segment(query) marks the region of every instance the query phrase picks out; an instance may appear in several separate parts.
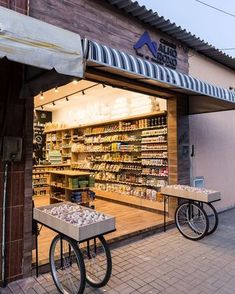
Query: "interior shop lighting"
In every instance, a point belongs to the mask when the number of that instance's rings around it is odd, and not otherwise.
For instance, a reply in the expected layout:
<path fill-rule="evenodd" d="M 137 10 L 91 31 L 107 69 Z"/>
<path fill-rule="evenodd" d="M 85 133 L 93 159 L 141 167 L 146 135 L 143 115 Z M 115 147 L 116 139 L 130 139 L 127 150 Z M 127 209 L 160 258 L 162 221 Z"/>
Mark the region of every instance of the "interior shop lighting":
<path fill-rule="evenodd" d="M 43 92 L 41 90 L 40 95 L 40 99 L 43 100 L 44 98 Z"/>
<path fill-rule="evenodd" d="M 58 91 L 59 91 L 57 86 L 56 86 L 54 91 L 56 92 L 54 93 L 58 93 Z"/>
<path fill-rule="evenodd" d="M 66 101 L 69 101 L 69 97 L 79 93 L 82 93 L 82 95 L 85 95 L 85 91 L 86 91 L 99 85 L 101 84 L 97 83 L 98 84 L 95 84 L 91 86 L 85 88 L 77 91 L 65 96 L 59 97 L 61 98 L 56 99 L 53 101 L 48 102 L 40 105 L 35 108 L 41 108 L 39 107 L 45 106 L 52 103 L 53 105 L 54 106 L 55 106 L 55 102 L 63 99 L 66 99 Z M 40 95 L 44 96 L 43 95 L 43 92 L 41 90 Z"/>
<path fill-rule="evenodd" d="M 41 108 L 43 111 L 44 108 L 42 104 Z"/>
<path fill-rule="evenodd" d="M 75 79 L 71 82 L 74 84 L 78 84 L 78 80 Z"/>

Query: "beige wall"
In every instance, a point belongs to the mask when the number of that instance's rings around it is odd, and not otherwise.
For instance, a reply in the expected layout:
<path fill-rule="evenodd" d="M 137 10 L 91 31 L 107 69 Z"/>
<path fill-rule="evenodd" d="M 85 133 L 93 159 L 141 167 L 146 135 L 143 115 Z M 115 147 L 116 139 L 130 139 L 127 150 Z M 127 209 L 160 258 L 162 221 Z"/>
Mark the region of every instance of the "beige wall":
<path fill-rule="evenodd" d="M 190 51 L 189 56 L 189 75 L 219 86 L 226 88 L 229 88 L 230 86 L 235 88 L 235 71 L 232 70 L 204 56 L 199 54 L 192 51 Z"/>
<path fill-rule="evenodd" d="M 190 144 L 195 146 L 195 155 L 192 160 L 191 173 L 192 171 L 192 177 L 204 176 L 205 180 L 205 187 L 216 190 L 221 192 L 222 201 L 218 202 L 215 206 L 220 210 L 224 210 L 235 206 L 235 158 L 234 154 L 235 146 L 235 111 L 225 111 L 227 112 L 222 112 L 194 115 L 190 116 L 189 122 L 190 124 Z"/>
<path fill-rule="evenodd" d="M 221 191 L 222 201 L 215 204 L 218 210 L 224 210 L 235 206 L 235 197 L 234 193 L 235 189 L 235 159 L 234 155 L 235 145 L 235 111 L 224 111 L 222 112 L 194 115 L 190 116 L 189 122 L 190 128 L 190 144 L 195 146 L 195 155 L 191 162 L 191 177 L 204 176 L 205 180 L 205 187 Z M 200 79 L 225 88 L 235 87 L 235 72 L 230 69 L 196 53 L 195 54 L 189 53 L 189 74 Z"/>

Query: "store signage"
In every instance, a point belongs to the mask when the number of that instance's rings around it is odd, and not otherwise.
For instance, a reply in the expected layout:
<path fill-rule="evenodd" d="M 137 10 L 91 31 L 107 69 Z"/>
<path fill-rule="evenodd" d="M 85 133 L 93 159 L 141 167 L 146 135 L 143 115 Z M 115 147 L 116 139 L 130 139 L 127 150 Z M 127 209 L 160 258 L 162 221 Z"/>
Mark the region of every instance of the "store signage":
<path fill-rule="evenodd" d="M 173 69 L 176 69 L 177 65 L 177 54 L 176 45 L 166 40 L 161 38 L 159 44 L 151 39 L 150 35 L 146 30 L 137 42 L 133 47 L 135 50 L 137 55 L 141 57 Z M 152 55 L 151 57 L 148 55 L 144 54 L 139 51 L 145 44 Z"/>

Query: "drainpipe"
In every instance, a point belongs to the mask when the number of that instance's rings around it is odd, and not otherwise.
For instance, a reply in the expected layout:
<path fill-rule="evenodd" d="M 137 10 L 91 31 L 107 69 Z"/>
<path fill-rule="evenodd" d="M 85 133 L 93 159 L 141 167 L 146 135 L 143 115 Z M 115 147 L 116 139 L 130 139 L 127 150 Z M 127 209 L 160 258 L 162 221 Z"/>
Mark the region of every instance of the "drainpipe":
<path fill-rule="evenodd" d="M 29 16 L 30 4 L 30 0 L 28 0 L 27 3 L 27 12 L 26 10 L 27 16 Z"/>
<path fill-rule="evenodd" d="M 1 269 L 2 267 L 1 275 L 1 279 L 3 287 L 5 287 L 7 283 L 6 280 L 6 202 L 7 190 L 8 172 L 8 164 L 10 164 L 6 161 L 5 163 L 4 161 L 4 177 L 3 192 L 2 211 L 2 249 L 1 254 L 2 252 Z"/>
<path fill-rule="evenodd" d="M 7 196 L 8 174 L 8 168 L 10 163 L 13 164 L 15 160 L 16 161 L 20 161 L 21 160 L 22 148 L 22 138 L 18 137 L 4 137 L 2 145 L 2 161 L 4 165 L 4 173 L 3 188 L 2 209 L 2 246 L 1 255 L 2 253 L 1 260 L 1 284 L 5 287 L 7 283 L 6 276 L 6 212 L 7 200 Z"/>

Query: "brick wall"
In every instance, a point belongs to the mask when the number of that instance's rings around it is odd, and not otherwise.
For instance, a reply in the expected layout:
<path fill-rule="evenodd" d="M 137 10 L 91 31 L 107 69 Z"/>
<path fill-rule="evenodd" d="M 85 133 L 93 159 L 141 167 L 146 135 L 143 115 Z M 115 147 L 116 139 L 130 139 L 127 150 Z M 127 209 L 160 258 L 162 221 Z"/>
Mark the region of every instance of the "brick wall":
<path fill-rule="evenodd" d="M 6 262 L 7 280 L 10 281 L 18 279 L 24 276 L 30 275 L 31 271 L 31 257 L 32 239 L 31 235 L 32 225 L 32 179 L 32 139 L 33 99 L 23 100 L 19 99 L 19 95 L 23 74 L 23 66 L 15 63 L 0 59 L 0 136 L 4 135 L 13 136 L 20 136 L 24 137 L 23 142 L 23 157 L 22 162 L 14 164 L 9 167 L 9 172 L 7 198 L 7 214 L 6 218 L 7 226 L 7 258 Z M 23 14 L 27 14 L 28 10 L 28 0 L 0 0 L 0 6 L 11 9 Z M 3 171 L 4 167 L 2 162 L 0 162 L 0 249 L 1 251 L 2 233 L 2 207 L 3 185 Z M 0 273 L 1 271 L 1 263 L 0 265 Z"/>
<path fill-rule="evenodd" d="M 27 0 L 0 0 L 0 6 L 4 6 L 5 7 L 16 11 L 20 13 L 27 14 L 28 2 Z"/>
<path fill-rule="evenodd" d="M 47 0 L 31 0 L 29 7 L 29 12 L 30 16 L 37 18 L 41 20 L 74 32 L 80 34 L 82 38 L 86 37 L 87 38 L 112 47 L 118 49 L 122 50 L 135 56 L 136 54 L 133 46 L 146 29 L 150 33 L 151 38 L 158 43 L 161 37 L 177 45 L 178 63 L 177 70 L 188 74 L 188 54 L 183 49 L 179 42 L 156 29 L 119 10 L 108 3 L 104 0 L 71 0 L 67 1 Z M 146 55 L 151 55 L 148 50 Z"/>
<path fill-rule="evenodd" d="M 32 127 L 33 99 L 24 100 L 19 98 L 19 92 L 21 87 L 23 71 L 23 66 L 19 64 L 8 61 L 1 58 L 0 63 L 0 136 L 18 136 L 23 137 L 23 157 L 21 162 L 10 165 L 9 170 L 7 198 L 7 238 L 7 261 L 6 259 L 8 281 L 10 281 L 23 277 L 23 273 L 26 275 L 30 274 L 31 266 L 31 248 L 32 208 L 31 204 L 32 194 L 31 171 L 32 153 Z M 4 167 L 2 162 L 0 162 L 0 250 L 2 239 L 2 207 L 3 185 L 3 171 Z"/>

